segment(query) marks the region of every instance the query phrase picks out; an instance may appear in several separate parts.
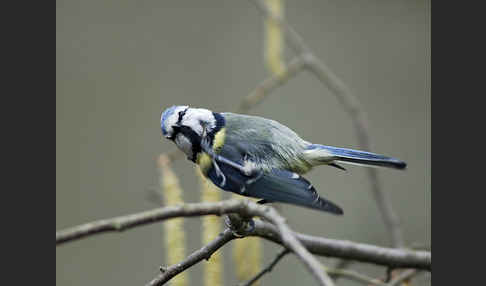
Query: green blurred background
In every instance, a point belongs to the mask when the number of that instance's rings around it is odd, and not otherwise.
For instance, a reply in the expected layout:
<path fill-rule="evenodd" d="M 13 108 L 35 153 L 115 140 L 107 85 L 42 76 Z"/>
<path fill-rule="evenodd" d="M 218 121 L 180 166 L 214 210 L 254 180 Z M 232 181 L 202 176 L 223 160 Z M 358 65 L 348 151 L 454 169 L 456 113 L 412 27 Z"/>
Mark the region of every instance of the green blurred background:
<path fill-rule="evenodd" d="M 146 199 L 147 190 L 157 187 L 158 179 L 154 159 L 162 152 L 173 150 L 173 143 L 160 137 L 160 111 L 174 104 L 185 104 L 220 111 L 231 110 L 268 75 L 263 60 L 263 19 L 252 3 L 244 0 L 178 1 L 129 1 L 57 0 L 56 55 L 56 164 L 56 230 L 90 221 L 146 210 L 157 206 Z M 286 0 L 285 17 L 303 37 L 311 48 L 356 94 L 368 113 L 374 152 L 395 156 L 406 161 L 409 167 L 406 171 L 379 170 L 380 179 L 402 221 L 406 243 L 431 244 L 430 125 L 430 1 L 395 0 L 387 1 L 320 1 L 314 0 L 296 1 Z M 157 275 L 159 266 L 165 263 L 162 224 L 154 224 L 129 231 L 96 236 L 56 247 L 56 281 L 58 285 L 142 285 Z M 316 168 L 306 176 L 321 194 L 343 207 L 346 215 L 339 217 L 283 204 L 280 209 L 293 229 L 310 234 L 389 246 L 390 240 L 374 200 L 363 168 L 350 166 L 347 172 L 327 167 Z M 295 130 L 306 140 L 327 145 L 356 148 L 357 141 L 351 121 L 333 95 L 311 73 L 303 72 L 273 93 L 263 104 L 253 109 L 252 113 L 277 120 Z M 288 255 L 271 273 L 262 279 L 263 285 L 315 285 L 314 280 L 294 257 Z M 199 201 L 199 190 L 193 164 L 185 159 L 174 164 L 175 170 L 180 176 L 186 202 Z M 186 219 L 188 243 L 187 252 L 200 248 L 200 219 Z M 225 285 L 237 285 L 229 246 L 223 248 L 225 259 Z M 350 267 L 372 276 L 383 276 L 384 268 L 366 264 L 354 264 Z M 192 285 L 201 285 L 202 268 L 200 264 L 189 270 Z M 264 264 L 273 258 L 280 247 L 265 241 Z M 422 275 L 413 280 L 413 285 L 430 285 L 430 275 Z M 324 264 L 332 266 L 334 259 L 319 258 Z M 360 285 L 343 279 L 337 285 Z M 287 48 L 286 58 L 294 54 Z"/>

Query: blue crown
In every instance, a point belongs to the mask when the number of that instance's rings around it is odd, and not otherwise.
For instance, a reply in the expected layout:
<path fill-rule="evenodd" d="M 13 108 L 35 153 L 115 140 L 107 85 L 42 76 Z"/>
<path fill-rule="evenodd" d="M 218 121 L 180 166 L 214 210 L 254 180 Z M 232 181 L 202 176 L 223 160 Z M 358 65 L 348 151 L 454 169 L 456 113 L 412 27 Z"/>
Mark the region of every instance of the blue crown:
<path fill-rule="evenodd" d="M 173 106 L 169 108 L 168 108 L 163 112 L 161 120 L 161 125 L 162 133 L 164 136 L 167 135 L 167 131 L 164 124 L 166 119 L 173 114 L 175 110 L 178 106 Z"/>

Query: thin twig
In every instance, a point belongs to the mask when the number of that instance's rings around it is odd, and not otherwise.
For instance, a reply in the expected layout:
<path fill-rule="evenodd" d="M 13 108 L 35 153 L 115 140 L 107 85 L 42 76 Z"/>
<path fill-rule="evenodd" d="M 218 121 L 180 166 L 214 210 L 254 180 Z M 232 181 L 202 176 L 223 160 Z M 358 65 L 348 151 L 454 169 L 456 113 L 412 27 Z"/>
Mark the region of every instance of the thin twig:
<path fill-rule="evenodd" d="M 139 213 L 91 222 L 56 232 L 56 245 L 101 233 L 117 231 L 122 231 L 128 229 L 177 217 L 192 217 L 206 215 L 220 215 L 230 213 L 237 213 L 246 216 L 260 214 L 253 211 L 255 207 L 261 210 L 268 208 L 251 202 L 236 200 L 229 200 L 220 202 L 206 203 L 195 203 L 159 208 Z M 293 232 L 294 236 L 312 253 L 317 255 L 347 259 L 397 268 L 414 268 L 431 271 L 431 253 L 427 251 L 420 251 L 389 248 L 349 241 L 329 239 Z M 282 244 L 278 228 L 272 224 L 255 219 L 255 229 L 248 235 L 261 237 L 279 244 Z"/>
<path fill-rule="evenodd" d="M 271 76 L 262 82 L 248 95 L 242 99 L 238 108 L 235 112 L 242 113 L 247 113 L 250 109 L 254 107 L 260 103 L 275 89 L 281 86 L 285 83 L 291 78 L 297 75 L 301 71 L 305 68 L 305 60 L 301 57 L 296 57 L 287 64 L 283 73 L 276 75 Z"/>
<path fill-rule="evenodd" d="M 387 283 L 389 283 L 391 281 L 393 274 L 394 269 L 391 267 L 387 267 L 386 272 L 385 280 L 383 280 Z"/>
<path fill-rule="evenodd" d="M 326 268 L 326 269 L 330 276 L 334 278 L 341 277 L 346 278 L 354 281 L 363 283 L 369 285 L 373 285 L 384 286 L 387 284 L 377 279 L 369 277 L 363 274 L 359 273 L 355 271 L 335 268 L 334 269 L 330 268 Z"/>
<path fill-rule="evenodd" d="M 203 260 L 209 260 L 212 254 L 227 243 L 232 240 L 236 238 L 230 229 L 225 229 L 222 233 L 218 235 L 215 239 L 205 246 L 189 255 L 189 256 L 179 263 L 165 268 L 163 272 L 146 285 L 149 286 L 161 285 L 168 281 L 174 277 L 178 274 L 189 268 L 199 262 Z"/>
<path fill-rule="evenodd" d="M 251 285 L 258 280 L 266 273 L 268 273 L 272 271 L 274 267 L 285 255 L 289 253 L 289 250 L 287 249 L 283 249 L 274 259 L 268 266 L 263 269 L 255 276 L 244 284 L 241 284 L 241 286 L 249 286 Z"/>
<path fill-rule="evenodd" d="M 396 286 L 400 284 L 402 282 L 416 275 L 421 272 L 414 269 L 409 269 L 400 273 L 393 278 L 387 285 L 388 286 Z"/>
<path fill-rule="evenodd" d="M 251 0 L 265 17 L 270 17 L 286 31 L 286 40 L 290 47 L 292 47 L 297 54 L 305 59 L 307 69 L 311 71 L 323 84 L 325 84 L 336 97 L 351 118 L 358 138 L 358 143 L 361 149 L 366 150 L 371 150 L 371 142 L 369 132 L 367 117 L 365 112 L 356 96 L 353 95 L 341 79 L 335 75 L 329 67 L 322 61 L 314 55 L 301 36 L 282 18 L 274 15 L 263 1 L 259 0 Z M 393 246 L 398 247 L 403 247 L 404 243 L 400 221 L 393 209 L 387 193 L 383 192 L 378 177 L 376 169 L 372 168 L 368 168 L 367 173 L 371 183 L 371 187 L 373 195 L 384 220 L 385 224 L 391 235 Z"/>
<path fill-rule="evenodd" d="M 339 270 L 343 270 L 349 266 L 353 262 L 352 260 L 340 259 L 336 264 L 334 267 L 334 269 Z M 340 277 L 343 277 L 340 275 L 334 275 L 333 273 L 329 273 L 330 277 L 336 282 L 338 281 Z"/>

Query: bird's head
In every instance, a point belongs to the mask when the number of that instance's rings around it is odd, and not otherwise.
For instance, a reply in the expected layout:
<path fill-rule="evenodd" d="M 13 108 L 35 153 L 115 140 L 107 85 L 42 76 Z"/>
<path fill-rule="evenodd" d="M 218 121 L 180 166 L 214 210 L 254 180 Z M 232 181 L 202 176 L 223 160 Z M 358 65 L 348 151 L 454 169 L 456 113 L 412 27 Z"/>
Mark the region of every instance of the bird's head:
<path fill-rule="evenodd" d="M 191 160 L 195 160 L 195 154 L 200 151 L 200 144 L 203 133 L 211 138 L 214 132 L 224 124 L 224 120 L 222 116 L 207 109 L 199 108 L 192 108 L 188 106 L 173 106 L 166 109 L 161 116 L 161 123 L 162 135 L 168 139 L 173 141 Z"/>

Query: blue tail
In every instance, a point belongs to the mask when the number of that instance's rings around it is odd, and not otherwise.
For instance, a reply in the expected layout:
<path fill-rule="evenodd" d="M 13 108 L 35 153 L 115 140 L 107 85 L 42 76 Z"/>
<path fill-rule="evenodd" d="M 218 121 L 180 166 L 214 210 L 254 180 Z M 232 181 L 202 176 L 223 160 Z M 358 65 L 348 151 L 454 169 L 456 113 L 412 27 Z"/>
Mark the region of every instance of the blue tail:
<path fill-rule="evenodd" d="M 309 156 L 315 161 L 320 161 L 323 163 L 334 163 L 335 161 L 344 163 L 355 164 L 366 166 L 375 166 L 399 169 L 406 169 L 406 163 L 398 159 L 377 154 L 374 153 L 356 150 L 315 144 L 311 144 L 307 149 Z"/>

